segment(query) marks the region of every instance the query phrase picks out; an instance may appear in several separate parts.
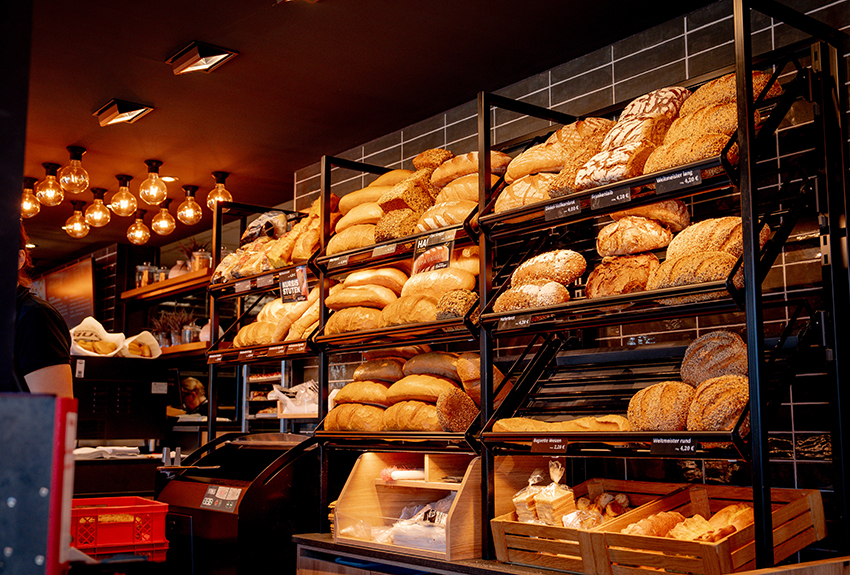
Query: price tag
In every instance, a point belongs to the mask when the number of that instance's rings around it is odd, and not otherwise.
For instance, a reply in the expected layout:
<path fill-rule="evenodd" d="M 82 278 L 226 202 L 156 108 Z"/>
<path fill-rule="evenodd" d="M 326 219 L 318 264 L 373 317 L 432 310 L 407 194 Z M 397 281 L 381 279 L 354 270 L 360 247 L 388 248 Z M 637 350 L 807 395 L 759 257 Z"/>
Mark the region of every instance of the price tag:
<path fill-rule="evenodd" d="M 222 355 L 221 353 L 217 353 L 215 354 L 210 354 L 208 357 L 208 364 L 213 364 L 220 363 L 222 360 Z"/>
<path fill-rule="evenodd" d="M 348 265 L 349 258 L 348 254 L 343 256 L 338 256 L 330 259 L 328 263 L 328 269 L 334 269 L 346 266 Z"/>
<path fill-rule="evenodd" d="M 268 349 L 267 353 L 267 357 L 275 357 L 285 355 L 287 350 L 287 345 L 276 345 L 278 346 L 273 346 Z"/>
<path fill-rule="evenodd" d="M 697 185 L 701 183 L 701 174 L 700 170 L 689 169 L 656 178 L 656 194 L 669 193 L 684 188 Z"/>
<path fill-rule="evenodd" d="M 591 195 L 591 210 L 598 210 L 616 205 L 629 202 L 631 199 L 631 190 L 628 186 L 597 193 Z"/>
<path fill-rule="evenodd" d="M 531 453 L 565 453 L 567 449 L 567 442 L 562 438 L 553 438 L 532 438 Z"/>
<path fill-rule="evenodd" d="M 281 271 L 279 276 L 280 284 L 281 301 L 285 303 L 290 302 L 306 301 L 309 293 L 306 265 L 298 266 L 297 267 Z"/>
<path fill-rule="evenodd" d="M 250 359 L 254 357 L 254 350 L 241 350 L 238 355 L 238 360 L 241 361 L 245 361 Z"/>
<path fill-rule="evenodd" d="M 388 255 L 394 254 L 396 252 L 397 244 L 395 243 L 379 246 L 373 249 L 372 254 L 372 258 Z"/>
<path fill-rule="evenodd" d="M 545 221 L 558 220 L 570 216 L 579 214 L 581 211 L 581 201 L 577 198 L 567 200 L 548 205 L 544 209 Z"/>
<path fill-rule="evenodd" d="M 653 438 L 650 450 L 650 455 L 664 455 L 669 456 L 695 454 L 699 444 L 691 438 Z"/>
<path fill-rule="evenodd" d="M 455 234 L 456 230 L 453 229 L 429 235 L 416 241 L 414 248 L 412 271 L 411 275 L 429 271 L 443 269 L 449 267 L 454 243 Z"/>
<path fill-rule="evenodd" d="M 240 293 L 250 291 L 251 287 L 251 279 L 237 282 L 234 286 L 234 293 Z"/>
<path fill-rule="evenodd" d="M 266 287 L 270 286 L 274 284 L 274 279 L 273 274 L 269 274 L 256 278 L 256 287 L 260 288 L 262 287 Z"/>
<path fill-rule="evenodd" d="M 290 354 L 304 353 L 306 350 L 306 342 L 302 342 L 302 343 L 290 345 L 287 353 Z"/>
<path fill-rule="evenodd" d="M 507 316 L 500 319 L 497 328 L 498 330 L 502 330 L 522 328 L 529 326 L 531 323 L 531 316 L 527 315 L 522 316 Z"/>

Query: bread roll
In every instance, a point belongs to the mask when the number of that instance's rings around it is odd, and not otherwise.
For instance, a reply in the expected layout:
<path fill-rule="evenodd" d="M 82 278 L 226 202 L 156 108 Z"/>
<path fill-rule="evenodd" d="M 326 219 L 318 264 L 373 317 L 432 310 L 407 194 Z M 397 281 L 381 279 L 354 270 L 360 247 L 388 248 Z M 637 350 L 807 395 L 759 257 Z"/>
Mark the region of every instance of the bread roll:
<path fill-rule="evenodd" d="M 558 142 L 567 149 L 573 150 L 581 146 L 590 139 L 599 139 L 600 142 L 615 124 L 615 122 L 605 118 L 589 117 L 562 127 L 554 133 L 547 139 L 546 143 Z"/>
<path fill-rule="evenodd" d="M 714 157 L 719 156 L 730 139 L 724 134 L 704 133 L 699 135 L 665 143 L 653 150 L 645 162 L 643 172 L 647 174 Z M 734 144 L 728 153 L 727 158 L 732 165 L 737 164 L 738 158 L 737 144 Z"/>
<path fill-rule="evenodd" d="M 749 386 L 747 377 L 736 375 L 724 375 L 704 381 L 697 387 L 687 417 L 687 430 L 692 431 L 721 431 L 733 429 L 749 401 Z"/>
<path fill-rule="evenodd" d="M 382 242 L 400 238 L 410 235 L 416 232 L 416 225 L 421 212 L 410 209 L 397 209 L 386 213 L 376 225 L 375 232 L 375 242 Z"/>
<path fill-rule="evenodd" d="M 445 202 L 437 203 L 425 211 L 419 218 L 416 224 L 417 231 L 422 232 L 428 231 L 463 223 L 466 218 L 474 209 L 478 207 L 478 203 L 465 200 L 453 200 Z"/>
<path fill-rule="evenodd" d="M 373 184 L 365 188 L 348 193 L 340 198 L 338 209 L 343 216 L 347 215 L 351 210 L 357 206 L 369 203 L 376 203 L 381 196 L 389 191 L 393 187 L 390 185 L 377 185 Z"/>
<path fill-rule="evenodd" d="M 386 394 L 390 384 L 388 382 L 372 381 L 352 381 L 345 385 L 337 394 L 334 398 L 335 404 L 354 403 L 369 404 L 383 406 L 388 406 L 392 404 L 387 400 Z"/>
<path fill-rule="evenodd" d="M 527 175 L 513 182 L 499 193 L 493 212 L 498 213 L 550 199 L 548 193 L 551 182 L 556 178 L 557 173 L 540 173 Z"/>
<path fill-rule="evenodd" d="M 353 403 L 346 403 L 335 407 L 327 416 L 324 423 L 324 429 L 328 431 L 349 431 L 380 432 L 383 428 L 383 417 L 384 409 L 376 406 Z"/>
<path fill-rule="evenodd" d="M 477 204 L 479 200 L 479 179 L 477 171 L 476 172 L 453 180 L 447 184 L 442 189 L 436 198 L 435 203 L 439 203 L 454 200 L 465 200 L 474 202 Z M 490 187 L 495 186 L 499 180 L 499 176 L 491 173 L 491 180 Z"/>
<path fill-rule="evenodd" d="M 717 104 L 736 102 L 737 90 L 735 73 L 730 73 L 700 86 L 681 107 L 679 113 L 680 118 L 696 112 L 698 109 Z M 753 95 L 756 99 L 761 92 L 768 84 L 771 74 L 759 71 L 753 71 Z M 778 82 L 774 82 L 769 89 L 765 97 L 770 98 L 781 94 L 782 89 Z"/>
<path fill-rule="evenodd" d="M 686 350 L 680 370 L 683 382 L 695 387 L 699 386 L 703 381 L 723 375 L 748 375 L 747 346 L 739 335 L 733 332 L 722 330 L 718 330 L 706 334 L 693 341 Z"/>
<path fill-rule="evenodd" d="M 443 352 L 428 352 L 413 357 L 407 360 L 402 368 L 405 376 L 418 374 L 431 375 L 453 380 L 458 383 L 461 381 L 457 371 L 456 365 L 458 357 L 456 354 Z"/>
<path fill-rule="evenodd" d="M 354 225 L 365 224 L 377 224 L 383 216 L 384 212 L 376 202 L 367 202 L 355 206 L 336 223 L 335 232 L 339 233 Z"/>
<path fill-rule="evenodd" d="M 432 184 L 438 188 L 442 188 L 452 181 L 460 177 L 478 172 L 478 151 L 457 156 L 441 164 L 433 173 L 431 179 Z M 490 154 L 491 170 L 491 174 L 504 174 L 511 159 L 511 157 L 501 152 L 491 150 Z"/>
<path fill-rule="evenodd" d="M 753 523 L 754 517 L 753 508 L 749 503 L 739 502 L 740 503 L 731 504 L 721 509 L 711 516 L 707 523 L 713 529 L 721 529 L 727 526 L 733 526 L 739 531 Z"/>
<path fill-rule="evenodd" d="M 612 213 L 611 216 L 615 221 L 629 216 L 637 216 L 655 220 L 675 233 L 679 232 L 686 228 L 690 225 L 690 216 L 686 206 L 681 200 L 665 200 L 652 204 L 630 208 Z"/>
<path fill-rule="evenodd" d="M 384 327 L 417 323 L 424 323 L 436 321 L 437 303 L 437 299 L 428 295 L 419 295 L 405 296 L 403 295 L 382 310 L 381 326 Z"/>
<path fill-rule="evenodd" d="M 375 225 L 367 224 L 354 225 L 331 237 L 326 247 L 327 256 L 375 244 Z"/>
<path fill-rule="evenodd" d="M 468 247 L 455 249 L 452 253 L 450 263 L 450 267 L 466 271 L 475 276 L 479 275 L 480 271 L 479 249 L 477 245 Z"/>
<path fill-rule="evenodd" d="M 609 131 L 604 140 L 601 147 L 602 151 L 608 151 L 632 144 L 648 144 L 654 147 L 661 145 L 672 122 L 672 118 L 666 114 L 656 113 L 646 115 L 632 116 L 619 120 L 615 126 Z"/>
<path fill-rule="evenodd" d="M 439 432 L 443 430 L 439 422 L 435 405 L 418 401 L 401 401 L 387 408 L 383 414 L 383 426 L 388 431 L 420 431 Z"/>
<path fill-rule="evenodd" d="M 376 308 L 370 307 L 348 307 L 334 312 L 328 319 L 324 328 L 324 335 L 333 335 L 335 334 L 378 329 L 382 326 L 382 311 Z"/>
<path fill-rule="evenodd" d="M 396 403 L 400 401 L 415 400 L 435 404 L 441 393 L 452 389 L 456 389 L 458 386 L 448 379 L 427 375 L 418 374 L 414 375 L 409 375 L 392 384 L 387 393 L 387 397 L 391 403 Z"/>
<path fill-rule="evenodd" d="M 550 431 L 550 426 L 548 422 L 538 420 L 529 418 L 507 418 L 497 420 L 491 429 L 495 433 L 535 432 L 545 432 Z"/>
<path fill-rule="evenodd" d="M 546 307 L 564 303 L 570 299 L 569 291 L 560 283 L 545 279 L 532 280 L 515 287 L 512 287 L 501 294 L 496 300 L 493 306 L 494 312 L 499 313 L 509 311 L 529 308 Z"/>
<path fill-rule="evenodd" d="M 657 257 L 652 254 L 638 254 L 626 256 L 607 257 L 589 274 L 585 288 L 586 298 L 591 299 L 606 296 L 619 295 L 642 291 L 646 290 L 646 285 L 650 276 L 659 265 Z"/>
<path fill-rule="evenodd" d="M 644 165 L 654 148 L 650 143 L 644 141 L 626 145 L 610 150 L 601 151 L 588 160 L 576 174 L 576 187 L 577 191 L 605 185 L 644 174 Z"/>
<path fill-rule="evenodd" d="M 304 314 L 293 323 L 284 341 L 295 341 L 308 338 L 311 333 L 308 328 L 318 321 L 320 316 L 320 302 L 316 301 L 306 310 Z"/>
<path fill-rule="evenodd" d="M 689 90 L 683 87 L 673 86 L 655 90 L 635 99 L 625 107 L 619 118 L 620 122 L 631 117 L 657 113 L 664 114 L 672 119 L 677 116 L 681 107 L 685 101 L 691 94 Z"/>
<path fill-rule="evenodd" d="M 708 531 L 713 530 L 708 521 L 701 515 L 697 514 L 692 517 L 688 518 L 674 526 L 667 534 L 668 537 L 680 540 L 691 541 L 696 539 Z"/>
<path fill-rule="evenodd" d="M 635 523 L 631 524 L 622 530 L 621 533 L 625 534 L 649 536 L 661 537 L 665 537 L 672 528 L 680 522 L 685 520 L 685 516 L 675 511 L 670 512 L 662 512 L 651 515 Z"/>
<path fill-rule="evenodd" d="M 345 286 L 341 289 L 325 298 L 325 306 L 333 310 L 337 310 L 348 307 L 373 307 L 378 309 L 382 309 L 397 299 L 396 295 L 391 289 L 377 285 L 368 285 Z"/>
<path fill-rule="evenodd" d="M 392 358 L 402 359 L 402 363 L 408 359 L 422 353 L 426 353 L 431 351 L 430 345 L 410 345 L 406 346 L 364 351 L 363 354 L 363 360 L 370 361 L 375 359 Z"/>
<path fill-rule="evenodd" d="M 597 252 L 603 257 L 635 254 L 663 248 L 667 246 L 673 238 L 673 234 L 667 229 L 654 220 L 636 216 L 626 216 L 607 225 L 599 231 L 596 242 Z"/>
<path fill-rule="evenodd" d="M 454 157 L 454 154 L 448 150 L 440 148 L 436 148 L 423 151 L 413 158 L 412 163 L 417 169 L 430 168 L 435 169 L 444 162 Z"/>
<path fill-rule="evenodd" d="M 686 429 L 689 408 L 694 395 L 694 390 L 691 386 L 678 382 L 669 381 L 655 384 L 638 391 L 630 400 L 628 410 L 628 420 L 633 430 L 640 431 L 682 431 Z"/>
<path fill-rule="evenodd" d="M 357 367 L 353 372 L 352 379 L 356 381 L 383 381 L 393 383 L 403 378 L 405 375 L 402 368 L 404 362 L 396 358 L 384 358 L 367 361 Z"/>
<path fill-rule="evenodd" d="M 448 267 L 441 269 L 415 274 L 408 279 L 402 290 L 401 296 L 425 295 L 437 299 L 446 292 L 458 289 L 473 290 L 476 284 L 475 276 L 461 269 Z"/>
<path fill-rule="evenodd" d="M 393 210 L 406 209 L 410 209 L 417 213 L 422 213 L 434 204 L 433 199 L 427 189 L 419 182 L 413 179 L 409 179 L 396 184 L 391 190 L 380 197 L 377 201 L 383 211 L 387 214 Z"/>
<path fill-rule="evenodd" d="M 467 312 L 478 303 L 478 297 L 476 293 L 470 290 L 452 290 L 443 294 L 437 302 L 436 319 L 441 320 L 464 317 Z"/>
<path fill-rule="evenodd" d="M 387 288 L 397 295 L 400 295 L 403 286 L 408 278 L 407 274 L 396 268 L 388 267 L 382 268 L 363 270 L 354 272 L 348 275 L 343 282 L 343 286 L 347 288 L 349 287 L 375 285 Z"/>
<path fill-rule="evenodd" d="M 722 251 L 730 254 L 737 258 L 741 256 L 743 252 L 742 221 L 740 217 L 724 217 L 700 221 L 689 226 L 674 237 L 667 249 L 667 258 L 674 258 L 698 252 Z M 760 230 L 759 241 L 759 247 L 763 247 L 769 237 L 770 231 L 769 226 L 765 226 Z"/>
<path fill-rule="evenodd" d="M 465 392 L 472 398 L 476 405 L 480 405 L 481 392 L 480 391 L 480 354 L 472 352 L 468 352 L 460 355 L 457 361 L 456 366 L 458 374 Z M 504 376 L 497 367 L 493 364 L 493 387 L 494 391 L 498 388 L 504 378 Z"/>
<path fill-rule="evenodd" d="M 404 180 L 413 175 L 412 170 L 402 169 L 394 169 L 380 175 L 380 176 L 370 183 L 368 187 L 377 187 L 379 186 L 390 187 Z"/>
<path fill-rule="evenodd" d="M 509 163 L 505 175 L 505 182 L 510 183 L 529 175 L 544 172 L 559 172 L 563 167 L 569 156 L 569 151 L 558 142 L 550 142 L 532 146 L 520 154 Z"/>
<path fill-rule="evenodd" d="M 550 280 L 565 286 L 569 285 L 581 276 L 586 268 L 586 262 L 583 256 L 573 250 L 554 250 L 539 254 L 528 259 L 518 266 L 511 275 L 511 286 L 516 287 L 537 280 Z"/>

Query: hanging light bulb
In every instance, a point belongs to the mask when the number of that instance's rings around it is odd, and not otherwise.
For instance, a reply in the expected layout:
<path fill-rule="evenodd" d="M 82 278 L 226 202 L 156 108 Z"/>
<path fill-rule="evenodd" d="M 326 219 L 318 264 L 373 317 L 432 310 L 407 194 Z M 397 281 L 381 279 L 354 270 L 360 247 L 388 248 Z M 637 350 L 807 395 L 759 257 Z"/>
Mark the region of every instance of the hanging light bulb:
<path fill-rule="evenodd" d="M 24 187 L 22 196 L 21 211 L 22 218 L 31 218 L 39 213 L 41 205 L 33 193 L 33 188 L 37 181 L 37 178 L 25 177 L 24 180 Z"/>
<path fill-rule="evenodd" d="M 139 190 L 139 197 L 149 205 L 157 205 L 164 201 L 167 196 L 167 188 L 166 184 L 160 177 L 158 171 L 163 162 L 156 160 L 146 160 L 145 163 L 148 167 L 148 178 L 141 183 Z"/>
<path fill-rule="evenodd" d="M 45 169 L 45 179 L 40 182 L 36 188 L 36 196 L 40 203 L 46 206 L 57 206 L 64 200 L 64 192 L 56 178 L 57 171 L 61 165 L 53 163 L 43 163 L 42 165 Z"/>
<path fill-rule="evenodd" d="M 111 219 L 111 214 L 108 208 L 104 205 L 103 198 L 106 190 L 102 188 L 92 188 L 91 190 L 94 196 L 93 204 L 85 210 L 85 220 L 90 226 L 99 228 L 108 224 Z"/>
<path fill-rule="evenodd" d="M 71 201 L 74 211 L 72 216 L 67 219 L 63 228 L 70 237 L 78 239 L 85 237 L 90 232 L 90 227 L 83 215 L 82 210 L 86 202 L 75 200 Z"/>
<path fill-rule="evenodd" d="M 224 188 L 226 178 L 230 175 L 228 172 L 216 171 L 211 174 L 215 178 L 216 182 L 214 189 L 208 194 L 206 202 L 209 209 L 214 212 L 216 208 L 216 203 L 221 202 L 231 202 L 233 198 L 229 191 Z M 223 212 L 228 210 L 222 209 Z"/>
<path fill-rule="evenodd" d="M 176 227 L 176 222 L 174 217 L 170 214 L 168 209 L 171 202 L 171 198 L 168 198 L 160 204 L 160 212 L 153 217 L 151 227 L 156 234 L 164 236 L 168 235 L 174 231 Z"/>
<path fill-rule="evenodd" d="M 201 206 L 195 201 L 194 196 L 199 186 L 190 185 L 186 185 L 182 187 L 186 194 L 186 199 L 178 206 L 177 215 L 178 220 L 187 225 L 193 225 L 197 223 L 201 220 L 202 216 Z"/>
<path fill-rule="evenodd" d="M 68 146 L 67 149 L 70 154 L 70 164 L 60 169 L 57 175 L 59 183 L 64 190 L 71 194 L 78 194 L 86 190 L 89 185 L 89 174 L 82 166 L 81 159 L 86 150 L 85 148 L 77 146 Z"/>
<path fill-rule="evenodd" d="M 150 230 L 145 224 L 143 220 L 146 210 L 137 210 L 135 222 L 127 229 L 127 237 L 134 245 L 142 245 L 148 242 L 150 238 Z"/>
<path fill-rule="evenodd" d="M 129 175 L 120 174 L 116 176 L 119 182 L 119 187 L 118 191 L 112 198 L 108 207 L 117 215 L 123 217 L 129 217 L 134 215 L 137 209 L 137 201 L 135 197 L 129 190 L 129 182 L 134 178 Z"/>

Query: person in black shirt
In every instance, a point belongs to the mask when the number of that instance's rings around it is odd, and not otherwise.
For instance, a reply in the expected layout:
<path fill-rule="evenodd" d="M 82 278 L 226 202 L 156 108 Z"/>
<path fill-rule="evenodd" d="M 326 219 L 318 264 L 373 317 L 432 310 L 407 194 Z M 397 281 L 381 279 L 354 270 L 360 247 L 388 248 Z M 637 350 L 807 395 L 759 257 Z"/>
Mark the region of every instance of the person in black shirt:
<path fill-rule="evenodd" d="M 30 255 L 26 247 L 28 238 L 21 222 L 21 247 L 19 254 L 14 351 L 14 370 L 15 380 L 11 389 L 2 389 L 2 391 L 17 391 L 58 395 L 62 397 L 73 397 L 73 383 L 70 362 L 71 335 L 66 322 L 56 309 L 30 291 L 31 281 L 25 271 L 31 263 Z"/>

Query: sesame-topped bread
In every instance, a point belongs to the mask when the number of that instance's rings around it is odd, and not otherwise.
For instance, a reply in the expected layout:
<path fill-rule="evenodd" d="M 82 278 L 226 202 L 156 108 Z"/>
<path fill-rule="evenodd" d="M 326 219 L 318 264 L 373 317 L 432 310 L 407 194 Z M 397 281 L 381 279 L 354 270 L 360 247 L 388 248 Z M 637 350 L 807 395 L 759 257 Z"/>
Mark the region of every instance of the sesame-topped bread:
<path fill-rule="evenodd" d="M 693 341 L 686 350 L 682 363 L 680 372 L 683 382 L 696 387 L 705 380 L 724 375 L 739 375 L 744 376 L 748 375 L 747 346 L 739 335 L 733 332 L 722 330 L 718 330 L 706 334 Z"/>
<path fill-rule="evenodd" d="M 736 258 L 727 252 L 699 252 L 673 258 L 668 258 L 651 274 L 646 286 L 646 290 L 652 290 L 690 285 L 723 280 L 727 278 L 736 262 Z M 658 302 L 668 305 L 673 305 L 715 299 L 723 295 L 726 291 L 716 291 L 705 293 L 662 299 Z M 738 272 L 733 279 L 737 288 L 743 287 L 743 274 Z"/>
<path fill-rule="evenodd" d="M 413 158 L 412 163 L 417 170 L 425 168 L 430 168 L 434 169 L 446 161 L 455 156 L 450 150 L 439 148 L 429 149 L 422 152 Z"/>
<path fill-rule="evenodd" d="M 586 268 L 586 261 L 582 255 L 572 250 L 555 250 L 533 256 L 518 266 L 514 271 L 511 277 L 511 286 L 516 287 L 532 281 L 544 279 L 566 286 L 578 279 L 584 272 Z"/>
<path fill-rule="evenodd" d="M 736 375 L 724 375 L 704 381 L 697 387 L 689 409 L 687 420 L 687 430 L 692 431 L 716 431 L 731 430 L 740 417 L 749 400 L 749 386 L 747 377 Z"/>
<path fill-rule="evenodd" d="M 630 399 L 627 416 L 632 429 L 638 431 L 681 431 L 685 430 L 688 417 L 688 412 L 695 392 L 693 387 L 680 382 L 669 381 L 655 384 L 639 391 Z"/>
<path fill-rule="evenodd" d="M 700 109 L 689 115 L 676 119 L 670 127 L 665 136 L 664 143 L 670 143 L 676 140 L 695 137 L 706 133 L 723 134 L 730 136 L 736 131 L 738 126 L 737 109 L 736 102 L 721 104 L 716 104 Z M 758 110 L 754 110 L 754 120 L 757 125 L 761 119 Z"/>
<path fill-rule="evenodd" d="M 674 258 L 698 252 L 720 251 L 728 253 L 737 258 L 743 254 L 742 221 L 740 217 L 723 217 L 704 220 L 690 225 L 674 237 L 667 248 L 667 258 Z M 760 232 L 759 241 L 761 248 L 769 238 L 770 229 L 765 225 Z"/>

